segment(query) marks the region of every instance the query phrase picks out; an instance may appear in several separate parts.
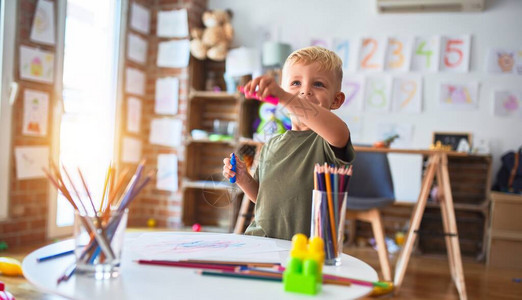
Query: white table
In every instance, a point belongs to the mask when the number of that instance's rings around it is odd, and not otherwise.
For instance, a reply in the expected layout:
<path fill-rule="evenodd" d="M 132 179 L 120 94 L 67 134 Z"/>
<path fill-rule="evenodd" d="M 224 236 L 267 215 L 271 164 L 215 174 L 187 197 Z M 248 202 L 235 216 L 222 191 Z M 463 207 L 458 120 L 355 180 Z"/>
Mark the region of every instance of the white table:
<path fill-rule="evenodd" d="M 73 249 L 73 241 L 69 240 L 49 245 L 36 250 L 28 255 L 24 260 L 22 266 L 26 279 L 43 291 L 74 299 L 231 299 L 292 299 L 312 299 L 308 295 L 285 292 L 282 283 L 256 280 L 203 276 L 196 273 L 194 269 L 159 266 L 141 265 L 135 262 L 136 258 L 135 250 L 138 242 L 144 239 L 141 233 L 126 233 L 121 266 L 121 275 L 117 278 L 98 281 L 94 278 L 76 274 L 67 281 L 57 285 L 57 280 L 68 266 L 74 262 L 74 255 L 69 255 L 38 263 L 36 258 Z M 325 266 L 322 273 L 350 277 L 370 281 L 378 281 L 377 272 L 365 262 L 343 253 L 341 267 Z M 314 298 L 319 299 L 350 299 L 362 297 L 371 292 L 371 287 L 356 285 L 347 286 L 327 285 L 323 284 L 322 291 Z M 291 241 L 272 239 L 268 239 L 278 246 L 276 252 L 272 251 L 271 256 L 277 255 L 281 264 L 285 265 L 291 245 Z M 266 242 L 266 238 L 226 234 L 167 232 L 170 234 L 182 237 L 201 235 L 213 235 L 224 239 L 228 237 L 252 242 L 259 238 Z M 251 255 L 250 261 L 264 261 L 268 252 L 264 252 Z"/>

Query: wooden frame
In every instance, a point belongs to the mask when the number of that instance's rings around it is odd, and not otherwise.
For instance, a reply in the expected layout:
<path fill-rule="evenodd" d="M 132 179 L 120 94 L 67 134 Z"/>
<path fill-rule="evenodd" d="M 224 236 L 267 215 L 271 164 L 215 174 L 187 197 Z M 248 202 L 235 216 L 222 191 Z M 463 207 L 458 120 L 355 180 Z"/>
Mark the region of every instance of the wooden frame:
<path fill-rule="evenodd" d="M 439 140 L 442 145 L 447 145 L 451 146 L 451 150 L 456 151 L 461 140 L 465 139 L 471 148 L 472 144 L 472 133 L 466 132 L 433 132 L 432 137 L 432 144 L 435 145 Z"/>

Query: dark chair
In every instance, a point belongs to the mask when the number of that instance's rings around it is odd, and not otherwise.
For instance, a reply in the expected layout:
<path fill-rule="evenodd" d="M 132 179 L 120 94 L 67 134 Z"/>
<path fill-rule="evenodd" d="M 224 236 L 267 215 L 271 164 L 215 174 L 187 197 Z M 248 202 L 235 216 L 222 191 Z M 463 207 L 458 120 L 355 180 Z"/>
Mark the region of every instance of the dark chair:
<path fill-rule="evenodd" d="M 395 200 L 391 171 L 386 153 L 370 152 L 364 152 L 360 151 L 356 153 L 356 158 L 353 165 L 353 173 L 349 183 L 347 203 L 346 219 L 351 220 L 349 231 L 349 240 L 352 242 L 355 234 L 355 220 L 358 220 L 371 223 L 373 232 L 376 242 L 381 269 L 385 281 L 392 281 L 391 271 L 380 212 L 379 208 L 393 203 Z"/>

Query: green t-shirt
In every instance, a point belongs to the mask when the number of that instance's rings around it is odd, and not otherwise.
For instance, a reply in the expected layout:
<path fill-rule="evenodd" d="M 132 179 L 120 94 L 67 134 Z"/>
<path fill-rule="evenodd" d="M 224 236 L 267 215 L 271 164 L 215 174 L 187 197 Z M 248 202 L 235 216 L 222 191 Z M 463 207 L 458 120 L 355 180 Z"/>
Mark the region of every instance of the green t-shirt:
<path fill-rule="evenodd" d="M 259 164 L 254 177 L 259 183 L 259 189 L 255 207 L 255 219 L 246 230 L 245 234 L 290 240 L 297 233 L 302 233 L 308 236 L 310 232 L 312 193 L 314 186 L 314 167 L 316 163 L 322 164 L 326 163 L 338 166 L 351 164 L 355 156 L 351 141 L 343 149 L 336 149 L 337 157 L 331 145 L 311 129 L 306 131 L 288 131 L 271 139 L 262 147 Z M 343 156 L 346 160 L 338 158 Z"/>

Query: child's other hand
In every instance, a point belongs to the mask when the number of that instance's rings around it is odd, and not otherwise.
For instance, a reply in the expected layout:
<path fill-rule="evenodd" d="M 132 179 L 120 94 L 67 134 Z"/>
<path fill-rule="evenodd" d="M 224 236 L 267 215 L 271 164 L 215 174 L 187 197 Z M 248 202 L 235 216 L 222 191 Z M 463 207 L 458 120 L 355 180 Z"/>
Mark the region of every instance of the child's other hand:
<path fill-rule="evenodd" d="M 232 177 L 236 176 L 236 182 L 238 183 L 243 182 L 243 181 L 246 177 L 248 173 L 245 162 L 236 156 L 236 172 L 232 171 L 232 165 L 230 160 L 232 155 L 231 153 L 229 157 L 224 159 L 223 162 L 224 163 L 223 170 L 223 176 L 228 179 L 232 178 Z"/>
<path fill-rule="evenodd" d="M 267 75 L 263 75 L 252 80 L 247 83 L 244 87 L 244 92 L 247 97 L 251 97 L 255 95 L 261 100 L 263 100 L 268 96 L 274 96 L 279 98 L 279 102 L 285 102 L 293 96 L 288 93 L 279 86 L 273 77 Z"/>

